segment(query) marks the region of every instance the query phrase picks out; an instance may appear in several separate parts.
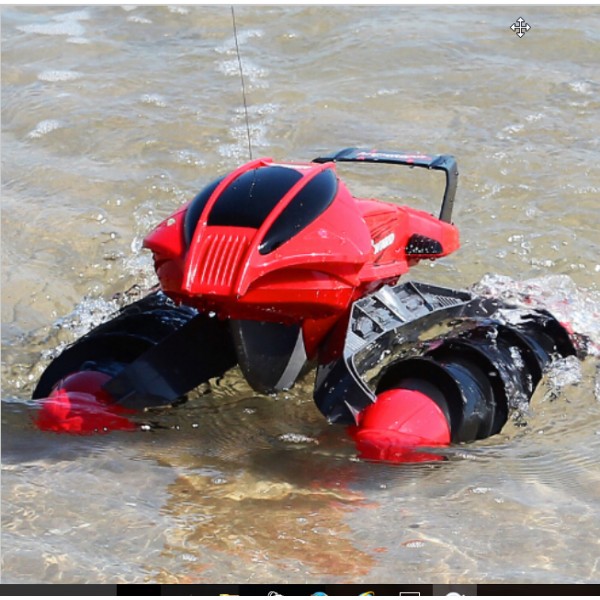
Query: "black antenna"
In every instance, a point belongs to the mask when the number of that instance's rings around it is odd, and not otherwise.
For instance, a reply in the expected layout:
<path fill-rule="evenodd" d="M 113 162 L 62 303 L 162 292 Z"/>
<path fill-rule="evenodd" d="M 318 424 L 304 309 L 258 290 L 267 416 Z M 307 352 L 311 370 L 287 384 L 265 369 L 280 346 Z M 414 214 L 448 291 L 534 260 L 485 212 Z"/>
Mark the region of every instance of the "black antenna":
<path fill-rule="evenodd" d="M 248 141 L 248 146 L 250 161 L 253 158 L 249 122 L 246 94 L 241 58 L 239 48 L 236 23 L 235 14 L 233 5 L 231 5 L 231 9 L 234 37 L 240 75 L 244 110 Z"/>

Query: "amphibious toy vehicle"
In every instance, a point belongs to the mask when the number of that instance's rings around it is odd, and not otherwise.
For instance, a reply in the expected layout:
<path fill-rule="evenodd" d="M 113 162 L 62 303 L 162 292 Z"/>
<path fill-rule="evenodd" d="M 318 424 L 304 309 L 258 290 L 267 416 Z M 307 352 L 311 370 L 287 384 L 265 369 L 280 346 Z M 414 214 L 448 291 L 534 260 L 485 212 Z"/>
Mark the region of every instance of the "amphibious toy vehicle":
<path fill-rule="evenodd" d="M 279 163 L 267 158 L 253 160 L 207 185 L 194 199 L 161 223 L 143 242 L 152 251 L 160 288 L 126 307 L 67 348 L 47 366 L 32 396 L 44 399 L 37 423 L 43 429 L 81 433 L 136 428 L 135 411 L 179 402 L 190 390 L 238 365 L 252 388 L 266 394 L 289 388 L 313 366 L 316 370 L 314 401 L 330 423 L 349 425 L 361 457 L 394 461 L 419 460 L 421 449 L 486 438 L 501 431 L 513 407 L 528 401 L 550 361 L 576 353 L 568 332 L 551 314 L 538 310 L 523 310 L 464 291 L 398 279 L 421 261 L 441 258 L 459 249 L 459 234 L 451 219 L 459 172 L 454 157 L 351 148 L 304 163 Z M 384 163 L 441 171 L 446 178 L 439 216 L 393 203 L 353 197 L 336 173 L 337 162 Z"/>

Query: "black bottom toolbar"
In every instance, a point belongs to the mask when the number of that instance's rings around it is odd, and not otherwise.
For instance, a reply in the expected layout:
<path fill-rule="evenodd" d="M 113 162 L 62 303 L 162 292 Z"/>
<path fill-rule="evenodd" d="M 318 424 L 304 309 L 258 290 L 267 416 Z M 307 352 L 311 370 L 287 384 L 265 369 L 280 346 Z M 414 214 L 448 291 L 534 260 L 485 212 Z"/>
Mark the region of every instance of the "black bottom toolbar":
<path fill-rule="evenodd" d="M 156 584 L 140 585 L 19 585 L 7 584 L 1 586 L 2 596 L 164 596 L 350 596 L 497 596 L 501 597 L 518 596 L 522 597 L 533 596 L 598 596 L 600 592 L 600 584 L 565 585 L 561 584 L 542 585 L 538 584 L 472 584 L 438 585 L 378 584 L 344 585 L 340 584 L 324 585 L 313 584 L 299 585 L 284 584 L 258 585 L 210 585 L 206 584 L 190 585 L 160 585 Z"/>

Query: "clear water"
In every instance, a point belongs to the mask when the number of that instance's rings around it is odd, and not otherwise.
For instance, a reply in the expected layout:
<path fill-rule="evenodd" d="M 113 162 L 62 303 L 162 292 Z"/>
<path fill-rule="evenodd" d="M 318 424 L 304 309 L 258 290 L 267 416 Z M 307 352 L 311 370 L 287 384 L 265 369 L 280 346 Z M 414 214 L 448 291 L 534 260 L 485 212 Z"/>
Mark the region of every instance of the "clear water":
<path fill-rule="evenodd" d="M 344 431 L 326 424 L 312 403 L 310 379 L 278 398 L 256 396 L 234 370 L 210 391 L 174 411 L 152 414 L 141 431 L 92 437 L 59 436 L 35 430 L 30 391 L 51 355 L 114 310 L 113 294 L 154 282 L 149 257 L 140 250 L 142 235 L 209 181 L 247 158 L 245 125 L 229 7 L 6 7 L 2 7 L 2 582 L 152 582 L 172 583 L 363 582 L 599 582 L 600 378 L 593 344 L 585 362 L 561 362 L 535 394 L 529 413 L 490 440 L 450 449 L 445 464 L 397 466 L 359 462 Z M 455 154 L 461 171 L 455 218 L 462 232 L 462 249 L 451 258 L 415 269 L 414 278 L 520 300 L 533 297 L 598 344 L 600 261 L 598 238 L 600 8 L 531 6 L 519 16 L 512 7 L 237 7 L 254 154 L 301 161 L 350 144 Z M 357 195 L 403 200 L 436 211 L 442 184 L 432 173 L 379 167 L 345 168 L 341 174 Z M 533 27 L 521 40 L 508 27 L 521 15 Z"/>

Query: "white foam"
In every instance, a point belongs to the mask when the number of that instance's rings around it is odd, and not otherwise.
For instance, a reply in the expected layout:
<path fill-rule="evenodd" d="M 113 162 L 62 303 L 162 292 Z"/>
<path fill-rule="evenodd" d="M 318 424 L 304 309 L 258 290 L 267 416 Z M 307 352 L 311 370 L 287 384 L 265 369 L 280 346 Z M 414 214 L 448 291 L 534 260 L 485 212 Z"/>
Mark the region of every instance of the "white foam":
<path fill-rule="evenodd" d="M 370 94 L 369 97 L 377 97 L 390 96 L 394 96 L 399 94 L 400 90 L 396 88 L 381 88 L 374 93 L 376 94 Z"/>
<path fill-rule="evenodd" d="M 51 82 L 68 81 L 79 79 L 83 75 L 80 73 L 75 71 L 63 70 L 56 70 L 50 69 L 42 72 L 37 76 L 39 80 Z"/>
<path fill-rule="evenodd" d="M 189 9 L 186 8 L 182 6 L 168 6 L 168 11 L 174 14 L 178 14 L 185 15 L 189 14 Z"/>
<path fill-rule="evenodd" d="M 263 103 L 261 104 L 256 104 L 248 107 L 248 111 L 251 116 L 257 115 L 262 116 L 276 114 L 280 109 L 280 105 L 276 103 Z M 242 106 L 235 110 L 238 114 L 245 117 L 245 112 Z"/>
<path fill-rule="evenodd" d="M 118 303 L 114 300 L 107 301 L 101 298 L 94 298 L 84 297 L 71 313 L 59 319 L 55 323 L 55 327 L 73 332 L 73 339 L 76 339 L 84 335 L 100 324 L 108 320 L 119 308 Z M 59 355 L 70 342 L 64 341 L 55 347 L 44 352 L 43 353 L 45 359 L 52 359 Z"/>
<path fill-rule="evenodd" d="M 77 23 L 49 23 L 45 24 L 33 24 L 19 27 L 20 30 L 26 33 L 48 35 L 82 36 L 85 32 L 84 27 Z"/>
<path fill-rule="evenodd" d="M 29 138 L 40 138 L 54 130 L 61 128 L 63 125 L 60 121 L 51 119 L 47 120 L 44 120 L 38 123 L 36 126 L 28 135 Z"/>
<path fill-rule="evenodd" d="M 527 122 L 533 122 L 541 120 L 545 115 L 543 114 L 545 113 L 537 112 L 539 113 L 531 114 L 529 115 L 525 118 Z"/>
<path fill-rule="evenodd" d="M 142 103 L 152 105 L 159 107 L 166 107 L 167 103 L 164 97 L 158 94 L 143 94 L 140 99 Z"/>
<path fill-rule="evenodd" d="M 78 10 L 51 18 L 51 22 L 43 23 L 35 23 L 17 27 L 21 32 L 45 35 L 61 35 L 73 37 L 82 37 L 85 32 L 85 28 L 79 21 L 90 19 L 88 12 L 84 10 Z"/>
<path fill-rule="evenodd" d="M 244 77 L 250 80 L 254 84 L 256 83 L 252 80 L 266 77 L 269 72 L 268 70 L 258 66 L 250 61 L 244 59 L 242 62 Z M 220 72 L 227 76 L 234 77 L 239 77 L 239 63 L 237 58 L 229 60 L 224 60 L 219 62 L 217 67 Z"/>
<path fill-rule="evenodd" d="M 280 435 L 279 438 L 282 442 L 297 444 L 302 444 L 307 443 L 318 444 L 317 440 L 311 437 L 302 434 L 294 433 L 286 433 Z"/>
<path fill-rule="evenodd" d="M 54 20 L 61 21 L 73 21 L 90 20 L 90 15 L 88 11 L 84 9 L 72 11 L 68 13 L 54 17 Z"/>
<path fill-rule="evenodd" d="M 592 94 L 591 86 L 589 82 L 585 81 L 577 81 L 569 83 L 569 87 L 576 93 L 583 95 L 588 95 Z"/>
<path fill-rule="evenodd" d="M 151 20 L 144 17 L 136 16 L 138 15 L 133 15 L 129 17 L 128 16 L 127 21 L 140 24 L 152 24 Z"/>
<path fill-rule="evenodd" d="M 591 341 L 587 352 L 596 355 L 600 352 L 600 291 L 580 288 L 568 275 L 549 275 L 538 278 L 521 281 L 514 280 L 509 277 L 495 274 L 488 274 L 472 289 L 482 296 L 499 298 L 509 303 L 525 308 L 540 308 L 548 310 L 555 318 L 561 322 L 569 324 L 573 331 L 584 336 Z"/>
<path fill-rule="evenodd" d="M 232 158 L 236 160 L 244 160 L 248 159 L 248 143 L 247 130 L 245 124 L 241 124 L 230 128 L 230 134 L 238 142 L 227 144 L 223 144 L 218 147 L 218 151 L 220 155 L 226 158 Z M 250 135 L 253 147 L 269 146 L 269 143 L 266 136 L 266 128 L 262 123 L 250 125 Z"/>
<path fill-rule="evenodd" d="M 252 38 L 260 38 L 264 35 L 263 31 L 255 29 L 244 29 L 238 32 L 238 45 L 242 46 Z M 215 51 L 220 54 L 236 54 L 236 47 L 235 38 L 231 37 L 222 44 L 216 47 L 215 46 Z"/>
<path fill-rule="evenodd" d="M 558 390 L 564 387 L 575 385 L 581 382 L 582 378 L 582 371 L 581 364 L 576 356 L 569 356 L 557 360 L 552 363 L 547 374 L 548 383 L 553 390 Z"/>
<path fill-rule="evenodd" d="M 205 165 L 205 162 L 199 154 L 192 150 L 184 149 L 174 152 L 175 156 L 178 163 L 189 165 L 198 166 Z"/>

